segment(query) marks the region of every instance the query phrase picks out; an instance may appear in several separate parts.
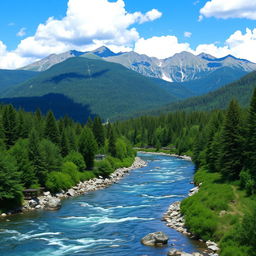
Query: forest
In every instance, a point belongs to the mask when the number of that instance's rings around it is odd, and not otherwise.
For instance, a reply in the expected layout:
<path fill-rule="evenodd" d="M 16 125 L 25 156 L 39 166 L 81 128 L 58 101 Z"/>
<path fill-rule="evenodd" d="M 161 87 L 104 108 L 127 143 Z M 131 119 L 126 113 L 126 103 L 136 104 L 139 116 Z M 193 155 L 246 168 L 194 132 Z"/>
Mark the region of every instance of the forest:
<path fill-rule="evenodd" d="M 54 193 L 62 190 L 66 190 L 77 184 L 80 181 L 84 181 L 99 176 L 106 177 L 117 168 L 125 166 L 130 166 L 134 160 L 135 153 L 129 141 L 123 137 L 119 136 L 111 124 L 107 124 L 103 125 L 100 117 L 95 117 L 93 121 L 90 118 L 85 125 L 73 122 L 70 118 L 66 117 L 56 120 L 53 113 L 50 110 L 44 117 L 38 109 L 35 113 L 28 113 L 21 110 L 16 111 L 12 105 L 2 105 L 0 108 L 0 211 L 16 208 L 22 205 L 23 197 L 23 190 L 29 188 L 43 188 Z M 94 159 L 97 154 L 106 155 L 105 159 L 98 161 Z"/>

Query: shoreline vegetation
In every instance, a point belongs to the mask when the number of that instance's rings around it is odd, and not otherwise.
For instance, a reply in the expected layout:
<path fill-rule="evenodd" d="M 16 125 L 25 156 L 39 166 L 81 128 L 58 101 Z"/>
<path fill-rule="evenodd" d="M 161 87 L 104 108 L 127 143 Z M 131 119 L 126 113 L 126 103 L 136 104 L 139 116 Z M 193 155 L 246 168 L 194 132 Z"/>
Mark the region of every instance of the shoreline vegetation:
<path fill-rule="evenodd" d="M 37 197 L 29 200 L 24 200 L 24 205 L 17 211 L 14 213 L 24 213 L 29 211 L 38 210 L 58 210 L 61 206 L 61 200 L 68 198 L 79 196 L 93 191 L 104 189 L 117 182 L 123 178 L 131 171 L 146 166 L 146 162 L 139 157 L 135 157 L 134 161 L 130 167 L 124 167 L 116 169 L 113 173 L 110 174 L 108 178 L 104 178 L 100 176 L 97 178 L 90 179 L 86 181 L 82 182 L 81 181 L 76 185 L 66 191 L 62 191 L 54 194 L 49 191 L 43 192 L 43 195 Z M 7 217 L 13 214 L 10 212 L 8 213 L 1 213 L 0 217 Z"/>

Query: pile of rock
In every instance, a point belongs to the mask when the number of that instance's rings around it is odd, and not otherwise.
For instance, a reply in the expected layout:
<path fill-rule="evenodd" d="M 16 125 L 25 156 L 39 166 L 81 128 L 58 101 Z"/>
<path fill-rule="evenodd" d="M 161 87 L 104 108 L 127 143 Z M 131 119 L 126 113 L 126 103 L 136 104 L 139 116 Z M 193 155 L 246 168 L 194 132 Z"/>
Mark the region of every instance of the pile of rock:
<path fill-rule="evenodd" d="M 62 191 L 54 195 L 49 192 L 44 192 L 43 195 L 37 198 L 29 200 L 26 200 L 24 205 L 20 211 L 26 211 L 39 209 L 56 210 L 61 207 L 61 199 L 77 196 L 93 191 L 106 188 L 112 184 L 117 182 L 133 169 L 137 169 L 146 166 L 146 162 L 137 156 L 132 166 L 127 168 L 120 168 L 116 170 L 111 174 L 109 178 L 105 178 L 105 179 L 101 177 L 92 179 L 84 182 L 81 182 L 72 188 L 67 191 Z"/>
<path fill-rule="evenodd" d="M 185 222 L 184 218 L 181 213 L 180 204 L 182 204 L 178 201 L 176 202 L 175 202 L 169 206 L 168 210 L 163 217 L 163 220 L 167 222 L 167 226 L 176 230 L 181 233 L 185 234 L 186 235 L 191 235 L 191 233 L 189 233 L 185 226 Z"/>
<path fill-rule="evenodd" d="M 220 250 L 217 244 L 216 243 L 209 240 L 206 242 L 206 244 L 209 251 L 210 251 L 209 255 L 212 256 L 218 256 L 218 251 Z"/>

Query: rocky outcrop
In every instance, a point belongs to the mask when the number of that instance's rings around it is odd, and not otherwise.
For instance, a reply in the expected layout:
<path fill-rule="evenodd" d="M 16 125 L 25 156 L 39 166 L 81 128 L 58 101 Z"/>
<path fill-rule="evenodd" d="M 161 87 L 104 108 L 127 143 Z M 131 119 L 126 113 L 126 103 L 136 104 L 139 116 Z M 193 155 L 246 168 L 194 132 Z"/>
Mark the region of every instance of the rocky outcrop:
<path fill-rule="evenodd" d="M 167 245 L 169 239 L 167 235 L 162 232 L 153 232 L 155 233 L 150 233 L 141 239 L 141 243 L 144 245 L 149 246 L 157 246 L 155 247 Z"/>

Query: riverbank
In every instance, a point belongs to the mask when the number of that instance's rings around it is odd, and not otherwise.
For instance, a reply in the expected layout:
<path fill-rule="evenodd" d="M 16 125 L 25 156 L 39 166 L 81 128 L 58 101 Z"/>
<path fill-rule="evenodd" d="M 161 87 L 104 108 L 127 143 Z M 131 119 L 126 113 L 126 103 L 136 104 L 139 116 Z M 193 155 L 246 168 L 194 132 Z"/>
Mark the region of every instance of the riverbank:
<path fill-rule="evenodd" d="M 175 157 L 186 160 L 191 161 L 192 161 L 192 158 L 190 156 L 184 155 L 171 154 L 163 152 L 159 152 L 145 151 L 139 150 L 138 153 L 142 153 L 146 154 L 148 153 L 156 155 L 170 156 Z"/>
<path fill-rule="evenodd" d="M 58 210 L 61 206 L 61 200 L 68 198 L 77 196 L 88 193 L 94 191 L 106 188 L 115 183 L 116 183 L 129 173 L 131 170 L 141 168 L 146 166 L 146 162 L 139 157 L 135 157 L 133 164 L 129 167 L 125 167 L 116 169 L 109 177 L 105 179 L 101 177 L 92 179 L 82 182 L 80 182 L 75 186 L 66 191 L 62 191 L 56 194 L 52 194 L 48 191 L 44 192 L 42 196 L 29 200 L 25 200 L 23 207 L 19 208 L 12 212 L 4 213 L 1 214 L 0 217 L 7 217 L 15 213 L 22 213 L 35 210 Z"/>

